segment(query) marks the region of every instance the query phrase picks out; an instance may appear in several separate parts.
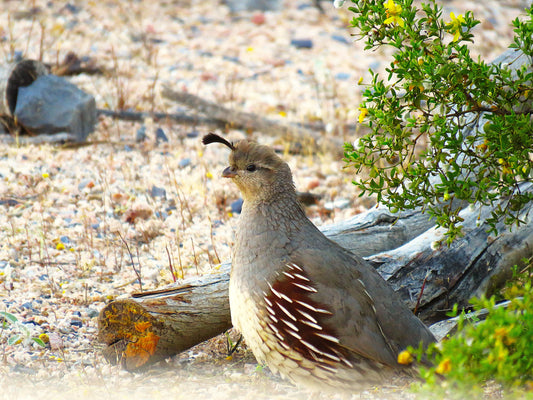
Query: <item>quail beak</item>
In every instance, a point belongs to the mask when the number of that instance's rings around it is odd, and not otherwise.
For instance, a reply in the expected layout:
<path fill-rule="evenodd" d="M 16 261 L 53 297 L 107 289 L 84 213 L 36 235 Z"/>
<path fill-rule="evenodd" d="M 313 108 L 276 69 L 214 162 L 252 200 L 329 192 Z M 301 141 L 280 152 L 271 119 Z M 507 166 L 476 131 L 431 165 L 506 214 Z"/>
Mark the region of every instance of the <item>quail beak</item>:
<path fill-rule="evenodd" d="M 230 167 L 225 168 L 222 173 L 222 177 L 228 178 L 232 178 L 236 176 L 237 175 L 237 171 L 233 167 L 229 166 Z"/>

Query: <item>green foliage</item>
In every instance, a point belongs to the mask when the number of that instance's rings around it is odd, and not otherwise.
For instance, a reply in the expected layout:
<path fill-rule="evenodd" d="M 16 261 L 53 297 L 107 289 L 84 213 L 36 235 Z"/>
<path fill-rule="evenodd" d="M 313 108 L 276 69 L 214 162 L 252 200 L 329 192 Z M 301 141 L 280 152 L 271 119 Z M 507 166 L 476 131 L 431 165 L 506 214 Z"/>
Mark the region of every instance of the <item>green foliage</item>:
<path fill-rule="evenodd" d="M 8 335 L 6 341 L 7 345 L 18 345 L 16 344 L 28 345 L 33 342 L 42 347 L 46 347 L 46 344 L 39 338 L 33 336 L 33 332 L 29 327 L 18 321 L 17 317 L 9 312 L 1 311 L 0 314 L 0 340 L 6 335 Z"/>
<path fill-rule="evenodd" d="M 433 393 L 447 394 L 454 393 L 463 397 L 466 393 L 474 398 L 484 390 L 487 382 L 494 382 L 500 385 L 508 392 L 524 395 L 533 383 L 533 289 L 532 285 L 533 267 L 530 259 L 528 266 L 524 271 L 517 273 L 509 285 L 505 295 L 511 300 L 507 307 L 496 306 L 494 297 L 471 300 L 474 311 L 487 310 L 486 320 L 471 319 L 468 314 L 462 313 L 459 317 L 458 332 L 437 345 L 432 345 L 428 350 L 429 358 L 433 363 L 434 367 L 421 369 L 421 375 L 425 382 L 423 389 Z M 417 352 L 419 359 L 423 352 L 420 348 Z M 529 392 L 530 398 L 533 398 L 533 392 Z"/>
<path fill-rule="evenodd" d="M 470 204 L 494 205 L 497 200 L 504 198 L 504 203 L 496 206 L 487 222 L 494 233 L 496 223 L 502 219 L 508 224 L 520 224 L 520 212 L 533 197 L 532 193 L 519 191 L 519 183 L 531 180 L 533 140 L 530 108 L 525 106 L 533 96 L 531 84 L 533 75 L 525 66 L 512 73 L 507 65 L 486 63 L 479 59 L 473 59 L 466 43 L 473 41 L 472 29 L 479 23 L 471 13 L 443 18 L 441 8 L 432 1 L 417 9 L 411 0 L 374 0 L 358 1 L 352 0 L 353 6 L 348 8 L 355 14 L 350 24 L 358 29 L 367 50 L 389 45 L 395 49 L 394 58 L 386 70 L 389 76 L 383 77 L 371 70 L 372 82 L 364 91 L 360 122 L 366 122 L 372 132 L 354 143 L 345 145 L 345 161 L 359 172 L 366 169 L 370 175 L 354 183 L 365 193 L 376 194 L 379 202 L 386 205 L 394 212 L 421 206 L 434 217 L 437 224 L 446 228 L 448 244 L 461 233 L 459 210 Z M 530 8 L 525 18 L 513 21 L 516 36 L 512 46 L 529 55 L 533 54 L 533 14 Z"/>

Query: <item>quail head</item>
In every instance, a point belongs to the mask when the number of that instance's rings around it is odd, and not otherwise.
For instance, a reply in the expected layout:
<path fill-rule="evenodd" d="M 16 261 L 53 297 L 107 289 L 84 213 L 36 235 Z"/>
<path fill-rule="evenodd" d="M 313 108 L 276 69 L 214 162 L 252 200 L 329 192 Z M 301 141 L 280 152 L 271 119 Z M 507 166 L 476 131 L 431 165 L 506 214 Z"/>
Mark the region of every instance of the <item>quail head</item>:
<path fill-rule="evenodd" d="M 222 137 L 211 133 L 203 137 L 203 144 L 222 143 L 230 149 L 229 166 L 223 171 L 222 176 L 233 180 L 240 190 L 244 201 L 235 238 L 229 289 L 230 306 L 233 325 L 240 331 L 257 359 L 276 372 L 298 384 L 321 390 L 327 387 L 337 390 L 343 388 L 349 389 L 378 383 L 405 368 L 397 362 L 397 355 L 409 346 L 427 345 L 435 339 L 429 330 L 406 306 L 385 280 L 366 262 L 325 237 L 306 216 L 298 202 L 289 166 L 270 148 L 245 139 L 232 144 Z"/>

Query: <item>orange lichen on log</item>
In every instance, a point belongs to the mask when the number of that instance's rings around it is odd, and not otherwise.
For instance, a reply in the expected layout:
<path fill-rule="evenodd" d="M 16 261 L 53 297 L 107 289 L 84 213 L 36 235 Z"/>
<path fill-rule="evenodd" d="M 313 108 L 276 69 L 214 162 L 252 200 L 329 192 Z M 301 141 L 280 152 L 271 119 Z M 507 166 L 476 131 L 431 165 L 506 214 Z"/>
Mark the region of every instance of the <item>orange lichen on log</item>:
<path fill-rule="evenodd" d="M 136 322 L 134 323 L 135 327 L 136 330 L 140 332 L 144 332 L 144 331 L 152 326 L 152 324 L 148 321 L 139 321 L 141 322 Z"/>
<path fill-rule="evenodd" d="M 129 360 L 130 366 L 138 367 L 144 365 L 155 352 L 159 339 L 161 338 L 152 332 L 148 331 L 145 335 L 137 338 L 137 341 L 128 343 L 125 351 L 124 352 L 124 356 Z"/>
<path fill-rule="evenodd" d="M 133 369 L 143 366 L 157 351 L 157 346 L 160 340 L 157 324 L 153 317 L 148 314 L 141 306 L 132 301 L 110 303 L 102 312 L 99 319 L 99 340 L 113 346 L 111 351 L 105 354 L 107 359 L 113 363 L 121 363 L 129 369 Z M 116 345 L 121 342 L 124 346 Z"/>

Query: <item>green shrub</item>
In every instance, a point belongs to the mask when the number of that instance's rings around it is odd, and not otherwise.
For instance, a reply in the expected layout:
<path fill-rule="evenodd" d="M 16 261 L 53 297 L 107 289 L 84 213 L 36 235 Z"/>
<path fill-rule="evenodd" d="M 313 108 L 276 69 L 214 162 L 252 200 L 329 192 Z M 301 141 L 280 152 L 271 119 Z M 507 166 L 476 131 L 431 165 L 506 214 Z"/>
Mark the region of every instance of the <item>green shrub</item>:
<path fill-rule="evenodd" d="M 345 145 L 345 161 L 359 172 L 368 170 L 368 176 L 353 182 L 365 193 L 376 194 L 379 202 L 388 206 L 394 212 L 422 206 L 440 226 L 445 227 L 448 244 L 461 233 L 459 210 L 471 204 L 493 205 L 502 198 L 508 199 L 494 208 L 487 222 L 493 231 L 497 222 L 503 219 L 508 225 L 522 223 L 520 213 L 533 196 L 531 192 L 520 191 L 519 183 L 531 180 L 532 164 L 530 157 L 533 147 L 530 101 L 533 95 L 531 84 L 533 75 L 525 65 L 512 74 L 507 65 L 489 64 L 480 59 L 473 59 L 467 45 L 473 39 L 472 30 L 479 22 L 471 14 L 442 16 L 442 8 L 431 1 L 417 9 L 411 0 L 352 0 L 350 10 L 355 14 L 350 24 L 357 29 L 368 50 L 390 45 L 396 50 L 387 71 L 385 78 L 371 70 L 372 81 L 364 90 L 359 119 L 371 128 L 371 132 L 354 143 Z M 515 40 L 511 47 L 520 49 L 527 55 L 533 54 L 533 31 L 532 12 L 529 8 L 526 18 L 514 20 Z"/>
<path fill-rule="evenodd" d="M 480 395 L 486 388 L 488 383 L 498 384 L 506 392 L 521 396 L 530 395 L 533 399 L 533 293 L 532 280 L 533 266 L 530 259 L 528 266 L 524 271 L 517 273 L 505 292 L 505 296 L 510 297 L 507 307 L 496 307 L 495 297 L 471 300 L 474 311 L 486 310 L 488 313 L 483 322 L 469 316 L 473 314 L 462 313 L 459 317 L 458 329 L 456 334 L 429 348 L 427 353 L 433 366 L 429 368 L 421 367 L 421 376 L 425 382 L 421 389 L 433 393 L 465 395 L 473 396 Z M 415 352 L 419 358 L 425 353 L 420 349 Z"/>

